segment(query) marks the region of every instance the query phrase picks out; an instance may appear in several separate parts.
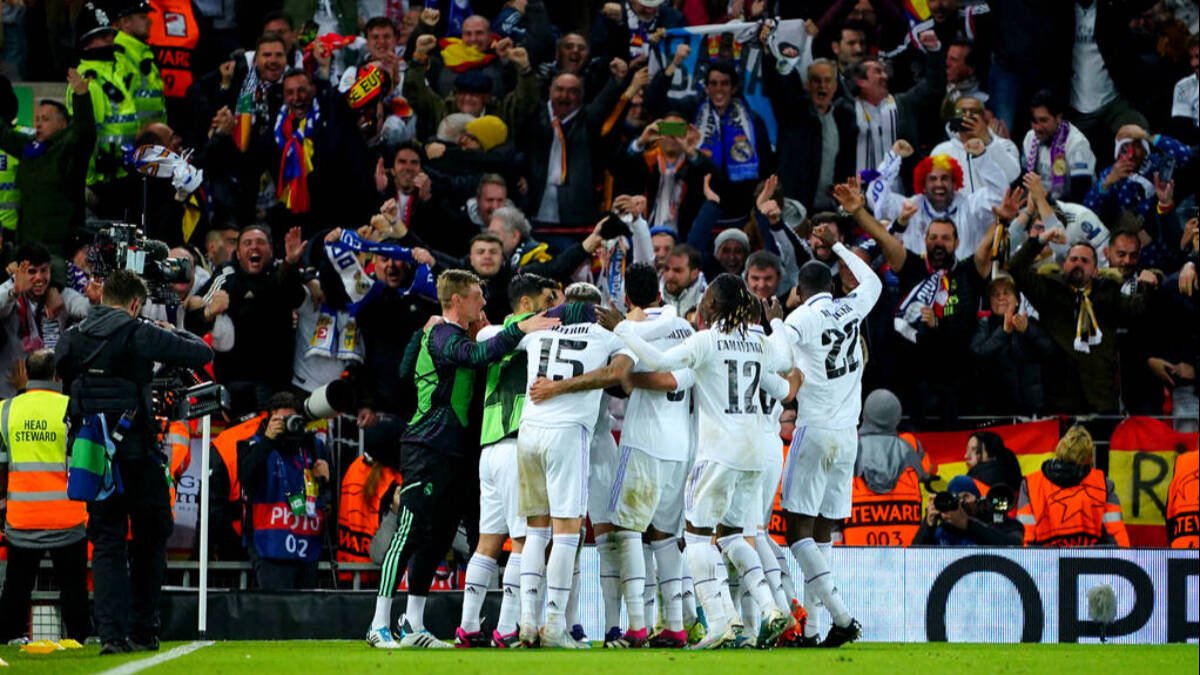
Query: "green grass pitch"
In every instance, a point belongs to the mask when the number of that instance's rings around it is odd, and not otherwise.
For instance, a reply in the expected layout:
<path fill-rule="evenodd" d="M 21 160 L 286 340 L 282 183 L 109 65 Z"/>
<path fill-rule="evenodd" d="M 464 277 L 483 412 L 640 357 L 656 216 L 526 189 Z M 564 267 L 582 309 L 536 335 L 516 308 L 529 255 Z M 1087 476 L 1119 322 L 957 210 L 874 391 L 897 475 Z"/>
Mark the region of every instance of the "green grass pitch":
<path fill-rule="evenodd" d="M 715 652 L 664 650 L 605 651 L 597 648 L 586 652 L 502 650 L 388 651 L 372 650 L 360 641 L 290 641 L 286 642 L 220 642 L 150 668 L 142 672 L 187 674 L 243 673 L 256 675 L 326 673 L 361 674 L 375 672 L 480 674 L 521 673 L 615 672 L 624 675 L 658 673 L 682 667 L 691 675 L 747 673 L 976 673 L 1051 673 L 1061 675 L 1072 673 L 1152 673 L 1156 675 L 1197 672 L 1200 667 L 1200 649 L 1195 645 L 1017 645 L 861 643 L 834 650 L 726 650 Z M 147 654 L 99 657 L 96 645 L 81 650 L 61 651 L 45 656 L 22 655 L 17 647 L 0 647 L 0 657 L 10 664 L 9 672 L 66 675 L 100 672 L 130 662 L 153 658 Z M 182 643 L 163 644 L 164 651 Z"/>

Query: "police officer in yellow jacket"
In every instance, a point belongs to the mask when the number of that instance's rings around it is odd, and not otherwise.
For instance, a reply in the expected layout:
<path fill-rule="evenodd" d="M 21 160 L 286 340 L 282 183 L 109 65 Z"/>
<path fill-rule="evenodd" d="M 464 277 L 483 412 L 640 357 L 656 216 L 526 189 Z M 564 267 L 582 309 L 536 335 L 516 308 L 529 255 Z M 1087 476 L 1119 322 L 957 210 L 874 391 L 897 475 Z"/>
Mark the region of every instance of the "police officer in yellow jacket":
<path fill-rule="evenodd" d="M 118 64 L 115 45 L 116 29 L 111 25 L 108 13 L 88 1 L 80 11 L 76 25 L 77 45 L 80 49 L 79 73 L 87 80 L 97 127 L 97 142 L 88 171 L 86 183 L 101 202 L 99 215 L 107 218 L 106 205 L 117 209 L 124 199 L 113 191 L 122 188 L 116 181 L 129 175 L 124 166 L 124 155 L 127 148 L 131 148 L 139 127 L 137 110 L 132 88 L 132 73 Z M 68 108 L 73 107 L 68 97 Z M 122 216 L 119 211 L 111 215 Z"/>
<path fill-rule="evenodd" d="M 123 75 L 128 77 L 133 96 L 139 124 L 143 126 L 155 122 L 166 122 L 166 109 L 163 79 L 152 48 L 147 43 L 151 33 L 150 3 L 146 0 L 116 0 L 111 18 L 117 31 L 115 41 L 116 62 Z"/>
<path fill-rule="evenodd" d="M 25 392 L 0 404 L 0 511 L 5 511 L 4 526 L 9 545 L 7 571 L 0 599 L 0 644 L 27 636 L 31 597 L 41 561 L 48 552 L 61 590 L 62 615 L 67 637 L 83 642 L 90 632 L 86 575 L 87 561 L 86 504 L 67 499 L 66 443 L 67 437 L 64 420 L 68 399 L 61 391 L 61 384 L 54 381 L 55 361 L 53 350 L 34 351 L 25 361 L 29 381 Z"/>
<path fill-rule="evenodd" d="M 17 224 L 20 203 L 20 192 L 16 182 L 18 158 L 0 148 L 0 239 L 11 241 Z M 0 74 L 0 121 L 14 124 L 18 109 L 18 103 L 10 81 L 6 76 Z"/>

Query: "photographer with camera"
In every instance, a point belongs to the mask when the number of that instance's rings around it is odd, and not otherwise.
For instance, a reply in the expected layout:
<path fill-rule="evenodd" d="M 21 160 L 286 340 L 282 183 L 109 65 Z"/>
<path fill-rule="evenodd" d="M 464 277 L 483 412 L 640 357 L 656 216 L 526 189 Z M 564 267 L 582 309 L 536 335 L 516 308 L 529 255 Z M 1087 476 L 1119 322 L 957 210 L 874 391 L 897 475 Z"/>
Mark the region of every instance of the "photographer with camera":
<path fill-rule="evenodd" d="M 158 650 L 158 600 L 166 567 L 165 546 L 173 527 L 163 455 L 159 449 L 153 413 L 151 384 L 156 363 L 198 369 L 212 360 L 212 350 L 197 336 L 137 318 L 149 294 L 145 282 L 133 272 L 117 269 L 106 278 L 101 304 L 91 307 L 86 319 L 64 334 L 55 348 L 59 374 L 70 397 L 68 412 L 73 437 L 81 432 L 83 422 L 99 419 L 115 447 L 112 470 L 118 479 L 115 492 L 88 501 L 88 537 L 94 548 L 95 617 L 103 654 Z"/>
<path fill-rule="evenodd" d="M 1021 546 L 1024 533 L 1023 525 L 1006 514 L 1014 500 L 1013 490 L 1003 487 L 991 490 L 986 499 L 981 495 L 975 481 L 965 475 L 958 475 L 950 481 L 945 491 L 930 495 L 926 504 L 926 512 L 912 544 L 916 546 Z"/>
<path fill-rule="evenodd" d="M 260 422 L 258 430 L 249 440 L 238 442 L 238 472 L 250 511 L 249 530 L 246 536 L 259 587 L 265 590 L 285 590 L 316 587 L 318 563 L 320 559 L 329 498 L 330 467 L 324 445 L 314 434 L 305 431 L 304 402 L 294 393 L 283 392 L 272 395 L 267 403 L 268 416 Z"/>

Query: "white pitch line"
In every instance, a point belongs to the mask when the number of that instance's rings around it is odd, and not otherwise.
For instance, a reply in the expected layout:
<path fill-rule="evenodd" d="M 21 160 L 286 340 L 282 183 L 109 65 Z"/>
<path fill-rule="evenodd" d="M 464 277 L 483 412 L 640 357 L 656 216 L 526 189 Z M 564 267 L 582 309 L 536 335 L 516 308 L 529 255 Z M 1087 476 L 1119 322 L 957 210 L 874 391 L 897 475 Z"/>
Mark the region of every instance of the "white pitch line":
<path fill-rule="evenodd" d="M 177 647 L 147 659 L 129 662 L 117 667 L 104 671 L 98 675 L 131 675 L 183 656 L 216 643 L 212 641 L 195 641 L 188 644 Z"/>

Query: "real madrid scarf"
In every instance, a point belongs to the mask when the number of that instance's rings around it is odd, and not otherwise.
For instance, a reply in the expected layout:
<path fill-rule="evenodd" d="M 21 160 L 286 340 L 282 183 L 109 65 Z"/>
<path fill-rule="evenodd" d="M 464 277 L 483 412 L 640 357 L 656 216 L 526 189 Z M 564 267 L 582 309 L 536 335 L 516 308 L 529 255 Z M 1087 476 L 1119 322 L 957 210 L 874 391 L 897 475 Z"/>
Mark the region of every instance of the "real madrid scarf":
<path fill-rule="evenodd" d="M 658 14 L 656 13 L 654 18 L 649 22 L 643 22 L 627 3 L 622 5 L 626 26 L 629 32 L 629 53 L 631 60 L 640 56 L 649 56 L 651 49 L 650 35 L 657 29 Z"/>
<path fill-rule="evenodd" d="M 897 108 L 894 98 L 889 95 L 878 106 L 874 106 L 858 97 L 855 101 L 856 121 L 858 128 L 856 155 L 856 167 L 859 171 L 872 169 L 880 165 L 896 140 L 898 123 Z"/>
<path fill-rule="evenodd" d="M 309 201 L 308 178 L 313 169 L 313 145 L 312 136 L 320 116 L 319 102 L 314 99 L 311 107 L 303 118 L 297 119 L 286 109 L 280 111 L 276 121 L 274 134 L 276 143 L 281 151 L 280 162 L 276 192 L 276 197 L 293 213 L 299 214 L 308 212 L 310 205 Z"/>
<path fill-rule="evenodd" d="M 696 122 L 701 134 L 701 148 L 717 166 L 723 168 L 728 179 L 732 182 L 740 182 L 758 179 L 759 159 L 756 152 L 755 132 L 751 113 L 740 100 L 731 101 L 724 113 L 720 115 L 707 99 L 697 110 Z"/>
<path fill-rule="evenodd" d="M 1099 345 L 1103 338 L 1103 334 L 1098 324 L 1090 297 L 1091 287 L 1090 285 L 1082 289 L 1077 289 L 1075 293 L 1076 309 L 1077 313 L 1076 322 L 1076 333 L 1073 346 L 1076 351 L 1084 353 L 1090 353 L 1090 347 Z"/>
<path fill-rule="evenodd" d="M 997 221 L 993 234 L 991 245 L 990 258 L 992 262 L 992 275 L 995 276 L 999 271 L 1007 268 L 1007 262 L 1010 256 L 1011 240 L 1007 225 L 1002 221 Z"/>
<path fill-rule="evenodd" d="M 926 307 L 932 308 L 935 314 L 940 320 L 944 315 L 944 309 L 949 297 L 950 285 L 949 270 L 930 270 L 930 275 L 911 290 L 898 307 L 894 319 L 894 329 L 913 344 L 917 342 L 918 327 L 921 322 L 921 308 Z"/>
<path fill-rule="evenodd" d="M 260 82 L 255 68 L 251 65 L 241 86 L 236 102 L 236 124 L 234 138 L 235 143 L 240 150 L 245 151 L 249 144 L 252 129 L 255 122 L 261 120 L 265 123 L 269 123 L 269 104 L 267 91 L 271 84 Z"/>
<path fill-rule="evenodd" d="M 1050 141 L 1049 146 L 1050 171 L 1051 175 L 1050 186 L 1051 194 L 1056 197 L 1061 197 L 1067 195 L 1068 169 L 1065 147 L 1070 128 L 1068 123 L 1064 121 L 1060 124 L 1058 129 Z M 1038 159 L 1042 145 L 1035 140 L 1027 156 L 1025 166 L 1026 172 L 1038 173 Z"/>
<path fill-rule="evenodd" d="M 368 253 L 404 262 L 414 267 L 412 283 L 401 294 L 406 295 L 415 293 L 432 300 L 436 300 L 436 282 L 431 269 L 424 264 L 416 265 L 409 248 L 394 244 L 371 242 L 348 230 L 344 230 L 337 241 L 325 243 L 326 254 L 341 278 L 350 301 L 346 311 L 355 316 L 360 308 L 381 286 L 368 276 L 359 263 L 354 253 Z"/>

